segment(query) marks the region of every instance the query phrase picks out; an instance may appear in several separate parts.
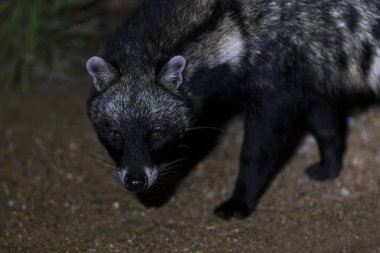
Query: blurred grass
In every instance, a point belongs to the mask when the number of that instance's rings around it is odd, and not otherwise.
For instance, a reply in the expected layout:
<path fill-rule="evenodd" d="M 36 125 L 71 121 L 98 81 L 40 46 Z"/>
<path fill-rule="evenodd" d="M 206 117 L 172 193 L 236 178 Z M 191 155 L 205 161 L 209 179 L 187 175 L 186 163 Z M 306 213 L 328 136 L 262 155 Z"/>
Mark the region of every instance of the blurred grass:
<path fill-rule="evenodd" d="M 101 35 L 102 33 L 98 23 L 94 17 L 99 10 L 103 0 L 0 0 L 0 84 L 4 85 L 5 90 L 10 90 L 18 87 L 24 92 L 28 92 L 31 88 L 34 79 L 40 75 L 47 75 L 54 62 L 62 60 L 68 60 L 70 54 L 75 55 L 80 49 L 80 45 L 87 42 L 90 37 Z M 62 56 L 67 59 L 55 59 Z"/>

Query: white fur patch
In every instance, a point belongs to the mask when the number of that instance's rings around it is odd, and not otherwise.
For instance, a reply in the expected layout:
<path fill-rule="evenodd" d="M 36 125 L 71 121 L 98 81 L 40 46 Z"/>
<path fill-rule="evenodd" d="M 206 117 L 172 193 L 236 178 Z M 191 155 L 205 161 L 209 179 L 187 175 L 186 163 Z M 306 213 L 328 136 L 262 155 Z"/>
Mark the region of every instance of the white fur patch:
<path fill-rule="evenodd" d="M 368 83 L 371 88 L 378 94 L 380 93 L 380 48 L 377 48 L 376 52 L 376 56 L 374 57 L 372 65 L 368 75 Z"/>
<path fill-rule="evenodd" d="M 118 174 L 119 178 L 122 183 L 123 185 L 124 183 L 124 181 L 128 171 L 126 168 L 119 168 L 118 170 Z"/>
<path fill-rule="evenodd" d="M 144 170 L 144 171 L 146 175 L 148 180 L 147 184 L 148 188 L 152 186 L 155 182 L 157 178 L 158 173 L 158 169 L 156 168 L 145 167 Z"/>
<path fill-rule="evenodd" d="M 222 40 L 219 47 L 219 55 L 218 62 L 219 64 L 223 64 L 227 63 L 231 65 L 233 67 L 239 67 L 240 62 L 244 52 L 244 41 L 239 31 L 236 31 L 229 36 L 222 39 Z"/>

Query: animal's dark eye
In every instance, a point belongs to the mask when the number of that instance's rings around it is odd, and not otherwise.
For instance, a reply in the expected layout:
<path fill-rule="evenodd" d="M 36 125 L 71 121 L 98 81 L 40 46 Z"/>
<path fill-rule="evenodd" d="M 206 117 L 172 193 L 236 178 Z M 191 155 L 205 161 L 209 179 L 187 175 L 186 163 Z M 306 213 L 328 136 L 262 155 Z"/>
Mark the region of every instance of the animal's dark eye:
<path fill-rule="evenodd" d="M 116 142 L 119 142 L 123 141 L 123 137 L 121 133 L 117 131 L 111 131 L 111 139 Z"/>
<path fill-rule="evenodd" d="M 161 129 L 157 129 L 155 130 L 154 130 L 150 133 L 149 138 L 151 141 L 156 142 L 162 139 L 162 131 Z"/>

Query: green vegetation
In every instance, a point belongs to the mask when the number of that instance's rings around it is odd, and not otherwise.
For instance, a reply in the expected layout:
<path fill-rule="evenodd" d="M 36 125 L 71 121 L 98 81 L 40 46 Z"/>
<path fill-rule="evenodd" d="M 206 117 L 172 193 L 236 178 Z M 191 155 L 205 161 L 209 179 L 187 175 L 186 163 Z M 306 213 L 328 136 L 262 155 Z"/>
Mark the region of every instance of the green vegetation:
<path fill-rule="evenodd" d="M 71 54 L 75 54 L 75 47 L 78 51 L 78 45 L 90 36 L 99 35 L 99 27 L 94 17 L 102 1 L 96 0 L 0 0 L 0 87 L 4 85 L 6 90 L 10 90 L 18 85 L 25 93 L 31 88 L 32 80 L 37 76 L 46 74 L 49 69 L 52 65 L 57 55 L 63 55 L 66 57 Z"/>

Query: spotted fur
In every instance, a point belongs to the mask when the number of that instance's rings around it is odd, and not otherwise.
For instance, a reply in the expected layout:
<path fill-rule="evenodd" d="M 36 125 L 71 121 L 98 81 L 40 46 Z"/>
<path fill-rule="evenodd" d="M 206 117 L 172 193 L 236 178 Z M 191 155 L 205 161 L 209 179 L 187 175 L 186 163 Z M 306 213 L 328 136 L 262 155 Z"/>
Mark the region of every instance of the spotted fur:
<path fill-rule="evenodd" d="M 167 155 L 185 143 L 186 135 L 193 129 L 222 127 L 232 115 L 243 113 L 245 118 L 245 135 L 238 178 L 232 197 L 215 209 L 215 213 L 223 218 L 246 217 L 254 210 L 262 193 L 279 167 L 287 147 L 300 128 L 311 131 L 320 144 L 321 162 L 307 168 L 308 177 L 319 181 L 336 177 L 341 169 L 345 142 L 345 116 L 348 108 L 358 101 L 376 97 L 380 92 L 380 0 L 334 0 L 167 0 L 163 1 L 147 0 L 109 39 L 104 58 L 94 57 L 87 62 L 87 69 L 92 77 L 96 90 L 89 101 L 89 116 L 101 140 L 120 169 L 119 173 L 123 182 L 132 177 L 134 185 L 151 187 L 160 175 L 161 165 L 171 163 Z M 158 128 L 162 135 L 161 139 L 153 143 L 149 138 Z M 121 134 L 122 141 L 110 139 L 116 132 Z M 146 184 L 137 184 L 142 177 L 148 178 Z"/>

